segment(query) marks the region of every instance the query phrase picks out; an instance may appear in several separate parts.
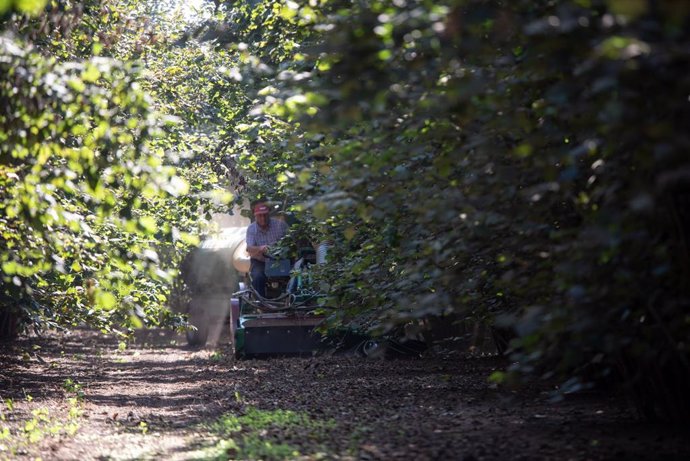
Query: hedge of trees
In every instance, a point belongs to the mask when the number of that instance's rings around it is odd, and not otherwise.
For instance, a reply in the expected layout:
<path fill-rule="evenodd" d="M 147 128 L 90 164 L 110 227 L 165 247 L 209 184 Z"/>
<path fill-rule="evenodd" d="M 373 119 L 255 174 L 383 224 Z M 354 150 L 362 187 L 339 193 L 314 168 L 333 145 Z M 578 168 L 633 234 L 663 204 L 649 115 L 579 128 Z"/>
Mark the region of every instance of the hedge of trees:
<path fill-rule="evenodd" d="M 131 319 L 143 301 L 128 302 L 115 281 L 156 286 L 145 292 L 164 295 L 166 289 L 153 268 L 172 267 L 184 246 L 176 236 L 199 232 L 196 210 L 227 202 L 231 186 L 236 200 L 261 196 L 290 205 L 301 221 L 299 231 L 332 244 L 329 263 L 317 279 L 337 309 L 330 320 L 381 333 L 405 326 L 482 320 L 514 335 L 508 350 L 516 365 L 508 372 L 560 378 L 566 393 L 606 380 L 624 383 L 645 415 L 675 420 L 688 419 L 690 371 L 688 304 L 690 273 L 688 208 L 690 179 L 687 125 L 689 117 L 688 30 L 690 4 L 668 0 L 441 0 L 326 1 L 250 0 L 204 4 L 198 22 L 186 22 L 161 3 L 103 1 L 84 4 L 79 13 L 101 22 L 103 8 L 119 14 L 107 23 L 80 21 L 73 33 L 46 41 L 57 11 L 69 3 L 54 3 L 38 16 L 5 19 L 3 73 L 18 68 L 6 43 L 32 43 L 35 50 L 15 57 L 28 72 L 11 74 L 17 83 L 3 84 L 0 95 L 28 112 L 7 111 L 3 116 L 3 158 L 3 284 L 7 299 L 36 301 L 41 316 L 60 299 L 82 299 L 74 312 L 84 319 L 91 308 L 79 290 L 82 275 L 97 274 L 100 311 Z M 110 277 L 119 260 L 135 260 L 136 272 Z M 114 235 L 98 242 L 64 213 L 79 213 L 95 236 Z M 126 20 L 153 10 L 159 13 L 141 29 Z M 95 56 L 113 57 L 111 72 Z M 135 78 L 128 69 L 135 64 L 144 70 Z M 101 46 L 84 46 L 97 35 Z M 111 136 L 96 135 L 102 123 Z"/>
<path fill-rule="evenodd" d="M 142 1 L 79 1 L 29 1 L 1 3 L 0 50 L 0 210 L 3 336 L 11 336 L 20 328 L 72 327 L 85 323 L 124 335 L 143 325 L 183 324 L 165 308 L 178 261 L 204 230 L 203 212 L 225 209 L 232 197 L 216 172 L 193 154 L 208 148 L 209 134 L 205 128 L 216 112 L 190 88 L 205 89 L 203 79 L 171 89 L 162 83 L 177 74 L 171 63 L 181 66 L 200 52 L 190 47 L 178 55 L 168 45 L 182 34 L 185 24 L 174 11 Z M 185 66 L 185 72 L 202 74 L 200 66 Z"/>
<path fill-rule="evenodd" d="M 253 81 L 246 89 L 256 106 L 234 131 L 235 152 L 251 192 L 274 191 L 274 198 L 297 204 L 309 226 L 334 245 L 328 270 L 321 275 L 322 286 L 339 308 L 333 320 L 383 331 L 429 318 L 485 320 L 511 329 L 517 337 L 510 344 L 516 371 L 563 377 L 565 393 L 607 378 L 626 383 L 645 415 L 685 420 L 688 407 L 688 249 L 688 137 L 684 128 L 688 120 L 688 21 L 690 6 L 671 1 L 395 1 L 347 2 L 251 2 L 250 18 L 233 1 L 225 11 L 229 33 L 216 43 L 231 43 L 234 36 L 248 45 L 243 51 L 260 62 L 244 69 Z"/>

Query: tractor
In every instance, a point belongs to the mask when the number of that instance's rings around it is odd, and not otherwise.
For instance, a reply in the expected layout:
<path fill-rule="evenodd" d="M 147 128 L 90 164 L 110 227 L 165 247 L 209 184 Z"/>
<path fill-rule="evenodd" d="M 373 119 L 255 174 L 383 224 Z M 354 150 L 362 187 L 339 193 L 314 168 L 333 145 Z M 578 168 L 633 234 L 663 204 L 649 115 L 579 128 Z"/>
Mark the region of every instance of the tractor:
<path fill-rule="evenodd" d="M 260 295 L 248 284 L 244 285 L 233 300 L 234 309 L 231 315 L 231 329 L 234 342 L 235 356 L 238 358 L 289 355 L 307 355 L 325 347 L 328 343 L 313 329 L 323 322 L 324 316 L 318 302 L 320 295 L 309 286 L 309 267 L 316 262 L 316 252 L 311 248 L 302 248 L 294 265 L 290 259 L 268 259 L 266 267 L 267 284 L 265 298 Z"/>
<path fill-rule="evenodd" d="M 289 259 L 269 259 L 266 267 L 267 283 L 265 297 L 260 296 L 249 284 L 249 258 L 246 252 L 246 227 L 224 228 L 218 235 L 205 240 L 184 259 L 181 270 L 182 277 L 189 291 L 189 298 L 183 309 L 188 315 L 188 322 L 192 327 L 186 332 L 189 346 L 215 346 L 229 324 L 235 356 L 241 358 L 287 355 L 306 355 L 327 346 L 315 329 L 324 319 L 324 315 L 315 313 L 320 310 L 318 304 L 319 295 L 309 287 L 309 266 L 325 260 L 325 246 L 321 246 L 317 252 L 312 247 L 302 248 L 294 263 Z"/>
<path fill-rule="evenodd" d="M 403 338 L 395 333 L 389 337 L 374 339 L 363 333 L 347 329 L 323 337 L 317 330 L 324 322 L 329 308 L 321 305 L 322 294 L 313 289 L 310 282 L 310 267 L 325 262 L 328 245 L 320 244 L 315 251 L 311 246 L 301 248 L 296 259 L 268 258 L 266 268 L 267 284 L 265 298 L 258 294 L 249 283 L 250 264 L 245 241 L 246 227 L 224 228 L 214 237 L 205 240 L 185 258 L 181 273 L 190 293 L 190 299 L 185 305 L 189 324 L 193 327 L 186 333 L 189 346 L 216 346 L 222 334 L 229 331 L 235 357 L 240 359 L 278 356 L 311 355 L 323 349 L 351 350 L 363 356 L 416 356 L 427 347 L 424 343 Z"/>

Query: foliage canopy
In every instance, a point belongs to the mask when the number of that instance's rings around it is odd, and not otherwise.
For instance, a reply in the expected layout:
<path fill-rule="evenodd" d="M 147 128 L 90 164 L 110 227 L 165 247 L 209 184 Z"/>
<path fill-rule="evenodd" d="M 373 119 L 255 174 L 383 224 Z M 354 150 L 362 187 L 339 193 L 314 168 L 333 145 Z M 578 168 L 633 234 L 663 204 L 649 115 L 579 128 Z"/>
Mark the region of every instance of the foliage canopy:
<path fill-rule="evenodd" d="M 135 22 L 146 10 L 146 2 L 116 2 L 51 2 L 41 15 L 30 15 L 19 1 L 17 13 L 6 14 L 0 45 L 0 98 L 2 105 L 0 116 L 0 181 L 3 311 L 19 312 L 35 326 L 77 325 L 85 321 L 107 330 L 123 331 L 146 324 L 168 323 L 173 319 L 165 308 L 176 263 L 191 244 L 195 244 L 202 225 L 200 210 L 211 210 L 230 198 L 215 174 L 185 164 L 191 156 L 184 138 L 195 138 L 195 147 L 202 148 L 203 128 L 195 116 L 172 118 L 176 114 L 164 105 L 165 99 L 151 91 L 158 71 L 168 68 L 164 58 L 169 51 L 165 43 L 181 33 L 172 16 L 161 15 L 157 21 Z"/>
<path fill-rule="evenodd" d="M 305 212 L 302 219 L 333 245 L 329 266 L 320 279 L 332 297 L 335 321 L 356 323 L 382 332 L 406 323 L 432 318 L 446 320 L 483 319 L 510 327 L 518 335 L 511 345 L 521 370 L 575 378 L 563 390 L 575 390 L 594 377 L 621 373 L 639 394 L 648 396 L 653 388 L 666 388 L 675 403 L 686 402 L 677 383 L 688 383 L 688 269 L 687 164 L 688 80 L 688 7 L 681 2 L 597 1 L 390 1 L 356 2 L 247 2 L 264 16 L 244 28 L 256 32 L 245 49 L 259 60 L 242 75 L 270 75 L 270 85 L 250 94 L 256 105 L 235 134 L 248 149 L 237 154 L 251 193 L 269 190 Z M 680 419 L 684 411 L 654 398 L 642 411 Z M 235 1 L 224 11 L 235 20 L 238 12 Z M 282 47 L 297 35 L 299 47 Z M 264 17 L 270 6 L 273 19 Z"/>

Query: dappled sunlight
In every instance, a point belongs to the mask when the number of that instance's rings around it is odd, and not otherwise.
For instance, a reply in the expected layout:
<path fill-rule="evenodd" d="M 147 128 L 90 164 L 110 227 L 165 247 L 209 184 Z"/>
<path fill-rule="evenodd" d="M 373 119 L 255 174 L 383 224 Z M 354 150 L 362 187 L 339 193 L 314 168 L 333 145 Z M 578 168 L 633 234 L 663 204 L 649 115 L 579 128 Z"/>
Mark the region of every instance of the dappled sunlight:
<path fill-rule="evenodd" d="M 170 330 L 138 330 L 133 341 L 126 343 L 94 331 L 78 330 L 66 336 L 53 334 L 44 340 L 31 339 L 18 342 L 14 347 L 40 352 L 40 362 L 34 354 L 24 365 L 19 361 L 11 382 L 4 387 L 1 397 L 19 402 L 18 407 L 28 407 L 24 415 L 30 415 L 31 409 L 46 406 L 59 409 L 66 394 L 78 392 L 80 410 L 84 415 L 72 443 L 87 446 L 96 442 L 113 459 L 139 459 L 161 450 L 185 458 L 199 440 L 190 439 L 190 430 L 211 417 L 236 407 L 231 376 L 228 372 L 230 357 L 227 348 L 194 350 L 187 347 L 184 335 Z M 54 453 L 58 458 L 75 456 L 73 449 L 62 446 Z M 78 452 L 81 459 L 92 459 L 97 451 Z M 102 427 L 99 434 L 82 429 L 85 423 L 95 427 Z M 111 450 L 116 444 L 126 448 L 117 454 Z M 148 437 L 156 437 L 155 448 L 151 448 Z M 65 412 L 58 412 L 51 418 L 58 418 Z M 19 408 L 13 414 L 20 417 Z"/>
<path fill-rule="evenodd" d="M 445 359 L 429 356 L 424 359 L 367 359 L 350 355 L 235 361 L 226 344 L 215 350 L 188 349 L 182 335 L 168 330 L 137 330 L 136 339 L 124 346 L 113 337 L 82 329 L 68 335 L 18 341 L 15 352 L 2 357 L 11 367 L 1 372 L 4 400 L 12 395 L 14 407 L 5 424 L 20 424 L 32 418 L 32 411 L 50 406 L 49 419 L 34 432 L 37 442 L 15 442 L 26 450 L 50 450 L 53 459 L 204 459 L 214 456 L 244 459 L 311 457 L 363 457 L 404 458 L 418 455 L 444 459 L 468 452 L 499 460 L 509 445 L 520 453 L 543 453 L 549 458 L 575 456 L 580 449 L 592 450 L 591 440 L 599 440 L 598 453 L 634 453 L 659 435 L 660 427 L 623 424 L 631 416 L 622 401 L 580 396 L 555 404 L 549 401 L 553 388 L 544 382 L 520 393 L 486 381 L 491 372 L 506 364 L 502 357 L 453 356 Z M 49 427 L 76 420 L 74 435 L 59 440 L 49 434 Z M 682 434 L 666 433 L 665 454 L 682 453 L 684 438 Z M 23 361 L 21 350 L 40 351 L 43 362 L 32 356 Z M 637 442 L 631 444 L 626 434 L 636 434 Z M 76 417 L 66 419 L 73 407 Z M 76 399 L 70 408 L 66 397 Z M 523 441 L 515 447 L 516 438 Z"/>

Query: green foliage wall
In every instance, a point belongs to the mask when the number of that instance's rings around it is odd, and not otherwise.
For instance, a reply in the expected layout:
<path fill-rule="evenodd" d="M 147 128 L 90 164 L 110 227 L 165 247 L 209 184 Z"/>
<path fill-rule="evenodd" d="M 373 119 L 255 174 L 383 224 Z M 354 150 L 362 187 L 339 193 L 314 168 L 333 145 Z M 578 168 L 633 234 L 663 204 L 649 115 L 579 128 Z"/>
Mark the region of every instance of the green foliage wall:
<path fill-rule="evenodd" d="M 181 139 L 195 135 L 194 148 L 199 149 L 198 113 L 186 117 L 182 100 L 171 110 L 170 102 L 152 90 L 169 64 L 158 57 L 169 53 L 168 44 L 178 38 L 182 28 L 166 10 L 141 22 L 136 19 L 150 13 L 147 2 L 125 1 L 97 1 L 84 3 L 50 2 L 44 12 L 24 9 L 6 11 L 0 45 L 0 100 L 2 104 L 0 115 L 0 210 L 3 312 L 19 313 L 26 324 L 40 327 L 89 323 L 107 330 L 127 331 L 133 327 L 166 323 L 173 319 L 165 308 L 176 265 L 203 228 L 202 210 L 224 209 L 230 197 L 214 173 L 203 171 L 194 160 L 194 149 Z M 176 109 L 184 114 L 173 119 Z"/>
<path fill-rule="evenodd" d="M 638 392 L 652 374 L 669 389 L 688 380 L 687 219 L 683 210 L 688 182 L 687 135 L 688 53 L 688 7 L 679 2 L 579 0 L 567 1 L 428 1 L 353 2 L 252 2 L 257 9 L 271 4 L 277 27 L 267 28 L 256 46 L 300 29 L 306 45 L 283 59 L 270 87 L 257 93 L 257 118 L 270 127 L 282 126 L 272 116 L 291 126 L 280 139 L 263 138 L 261 168 L 244 168 L 247 178 L 266 176 L 309 211 L 304 217 L 333 245 L 331 263 L 320 279 L 338 309 L 337 321 L 357 323 L 381 331 L 428 316 L 495 320 L 516 330 L 515 357 L 523 371 L 590 378 L 621 371 Z M 682 418 L 682 413 L 657 401 L 644 411 Z M 565 390 L 577 389 L 581 381 L 571 380 Z M 675 403 L 683 403 L 682 392 L 672 392 Z M 262 63 L 273 57 L 257 52 Z"/>

